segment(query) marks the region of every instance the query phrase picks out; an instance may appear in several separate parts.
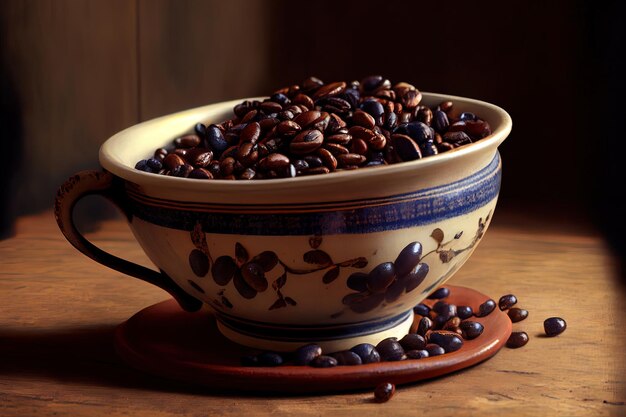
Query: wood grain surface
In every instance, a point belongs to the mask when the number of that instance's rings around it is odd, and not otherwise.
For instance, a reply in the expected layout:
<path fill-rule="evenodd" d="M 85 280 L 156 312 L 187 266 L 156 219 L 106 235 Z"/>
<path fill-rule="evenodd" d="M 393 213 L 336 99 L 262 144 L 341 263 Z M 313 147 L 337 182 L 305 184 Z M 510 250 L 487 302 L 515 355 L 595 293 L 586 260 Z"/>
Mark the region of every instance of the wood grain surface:
<path fill-rule="evenodd" d="M 486 415 L 537 416 L 616 416 L 626 414 L 624 383 L 626 355 L 623 348 L 626 334 L 620 320 L 624 316 L 623 289 L 617 285 L 613 260 L 601 238 L 586 229 L 563 229 L 548 222 L 498 213 L 479 247 L 450 283 L 474 288 L 495 298 L 510 292 L 518 295 L 519 305 L 531 311 L 528 320 L 513 324 L 513 330 L 525 330 L 531 338 L 527 346 L 516 350 L 504 348 L 489 361 L 451 375 L 398 388 L 394 397 L 386 404 L 374 404 L 372 391 L 360 391 L 331 395 L 292 396 L 253 394 L 211 390 L 159 379 L 131 369 L 118 358 L 113 349 L 113 333 L 116 326 L 141 309 L 168 298 L 162 291 L 94 263 L 71 248 L 57 229 L 51 212 L 19 219 L 17 236 L 0 242 L 0 416 L 56 415 L 87 416 L 242 416 L 330 415 L 345 416 Z M 137 262 L 148 262 L 123 222 L 115 220 L 105 222 L 100 230 L 88 236 L 101 247 Z M 543 319 L 559 315 L 569 322 L 566 332 L 555 338 L 541 337 Z"/>

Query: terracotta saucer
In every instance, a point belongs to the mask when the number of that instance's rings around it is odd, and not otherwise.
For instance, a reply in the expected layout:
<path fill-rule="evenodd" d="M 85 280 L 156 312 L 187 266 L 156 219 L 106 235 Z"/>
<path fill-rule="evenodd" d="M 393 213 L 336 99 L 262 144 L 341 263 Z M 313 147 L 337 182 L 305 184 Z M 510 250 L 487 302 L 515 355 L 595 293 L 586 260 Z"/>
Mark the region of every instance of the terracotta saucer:
<path fill-rule="evenodd" d="M 218 331 L 214 318 L 207 309 L 196 313 L 183 312 L 174 300 L 169 300 L 151 306 L 139 312 L 116 328 L 115 347 L 122 359 L 135 368 L 155 375 L 212 388 L 248 391 L 299 392 L 324 392 L 371 388 L 383 382 L 403 384 L 440 376 L 474 365 L 495 355 L 505 343 L 511 332 L 512 326 L 508 316 L 497 308 L 487 317 L 474 319 L 484 324 L 485 329 L 482 335 L 472 341 L 466 341 L 460 350 L 443 355 L 424 359 L 351 366 L 341 366 L 323 369 L 301 366 L 284 365 L 277 367 L 242 367 L 239 360 L 242 356 L 254 353 L 252 349 L 235 344 L 227 339 Z M 446 302 L 471 306 L 475 309 L 489 297 L 474 290 L 464 287 L 446 286 L 452 291 Z M 425 300 L 426 304 L 432 305 L 437 300 Z"/>

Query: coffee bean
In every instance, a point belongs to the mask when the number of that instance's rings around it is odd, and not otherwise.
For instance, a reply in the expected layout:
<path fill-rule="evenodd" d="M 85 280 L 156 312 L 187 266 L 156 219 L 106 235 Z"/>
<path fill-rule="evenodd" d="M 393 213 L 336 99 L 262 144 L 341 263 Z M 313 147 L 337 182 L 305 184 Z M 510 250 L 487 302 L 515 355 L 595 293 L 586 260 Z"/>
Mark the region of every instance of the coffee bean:
<path fill-rule="evenodd" d="M 412 350 L 406 351 L 407 360 L 408 359 L 421 359 L 429 357 L 429 353 L 426 349 L 422 349 L 420 350 Z"/>
<path fill-rule="evenodd" d="M 418 334 L 413 334 L 409 333 L 402 338 L 399 342 L 405 351 L 412 350 L 419 350 L 424 349 L 426 345 L 426 341 L 424 337 Z"/>
<path fill-rule="evenodd" d="M 358 110 L 353 113 L 352 122 L 356 125 L 368 129 L 373 129 L 375 125 L 375 120 L 370 114 L 365 112 L 361 110 Z"/>
<path fill-rule="evenodd" d="M 398 361 L 406 359 L 404 350 L 401 345 L 396 338 L 392 337 L 383 340 L 376 345 L 376 349 L 380 355 L 381 361 Z"/>
<path fill-rule="evenodd" d="M 457 316 L 462 320 L 468 319 L 468 318 L 472 317 L 474 313 L 472 307 L 468 306 L 457 306 Z"/>
<path fill-rule="evenodd" d="M 422 317 L 419 322 L 418 325 L 416 333 L 419 335 L 423 336 L 427 335 L 425 334 L 434 327 L 434 323 L 433 322 L 429 317 Z"/>
<path fill-rule="evenodd" d="M 344 91 L 346 87 L 346 82 L 334 82 L 336 83 L 331 83 L 320 87 L 312 96 L 313 100 L 317 100 L 321 98 L 326 97 L 337 95 Z"/>
<path fill-rule="evenodd" d="M 374 398 L 376 402 L 381 403 L 389 401 L 393 396 L 395 392 L 395 385 L 391 383 L 387 382 L 378 385 L 375 389 L 374 394 Z"/>
<path fill-rule="evenodd" d="M 346 366 L 350 366 L 361 365 L 362 363 L 361 357 L 357 353 L 350 351 L 341 351 L 332 354 L 331 356 L 337 360 L 338 365 Z"/>
<path fill-rule="evenodd" d="M 326 368 L 333 367 L 338 365 L 338 361 L 334 358 L 330 356 L 325 355 L 321 355 L 316 357 L 311 361 L 309 363 L 310 366 L 318 368 Z"/>
<path fill-rule="evenodd" d="M 351 351 L 355 353 L 360 357 L 363 364 L 380 362 L 380 356 L 378 352 L 374 346 L 368 343 L 363 343 L 355 346 L 350 349 Z"/>
<path fill-rule="evenodd" d="M 427 305 L 420 303 L 413 308 L 414 313 L 419 315 L 422 316 L 427 316 L 430 311 L 430 307 L 427 306 Z"/>
<path fill-rule="evenodd" d="M 522 331 L 523 332 L 512 332 L 509 338 L 506 343 L 506 346 L 510 348 L 518 348 L 522 347 L 528 343 L 529 339 L 528 335 L 527 333 Z"/>
<path fill-rule="evenodd" d="M 498 304 L 500 310 L 506 310 L 510 308 L 516 304 L 517 303 L 517 299 L 515 295 L 511 294 L 506 294 L 508 295 L 504 295 L 499 299 Z"/>
<path fill-rule="evenodd" d="M 556 336 L 564 332 L 567 326 L 566 322 L 562 318 L 556 317 L 552 317 L 544 320 L 544 330 L 546 335 L 550 337 Z"/>
<path fill-rule="evenodd" d="M 296 365 L 309 365 L 314 359 L 322 354 L 322 350 L 320 346 L 316 344 L 309 344 L 300 347 L 296 351 L 294 355 L 294 361 Z"/>
<path fill-rule="evenodd" d="M 527 318 L 528 316 L 528 311 L 526 310 L 515 307 L 509 309 L 507 313 L 511 321 L 511 322 L 515 323 L 523 320 Z"/>
<path fill-rule="evenodd" d="M 181 137 L 174 140 L 174 144 L 178 147 L 183 148 L 190 148 L 195 147 L 200 145 L 201 141 L 201 140 L 199 136 L 194 134 L 195 135 L 186 135 Z"/>
<path fill-rule="evenodd" d="M 473 321 L 463 321 L 459 326 L 460 330 L 461 328 L 463 338 L 467 340 L 472 340 L 481 335 L 484 331 L 484 327 L 481 323 Z"/>
<path fill-rule="evenodd" d="M 418 89 L 405 81 L 392 85 L 387 78 L 377 75 L 364 78 L 363 83 L 341 81 L 325 84 L 317 77 L 309 77 L 299 85 L 292 85 L 277 90 L 266 100 L 246 100 L 233 107 L 234 116 L 215 124 L 195 123 L 192 133 L 174 139 L 172 144 L 156 150 L 150 159 L 146 158 L 137 162 L 135 168 L 144 172 L 199 179 L 268 179 L 323 174 L 337 170 L 350 170 L 410 161 L 438 154 L 473 142 L 491 134 L 489 123 L 471 112 L 463 112 L 458 119 L 452 111 L 453 102 L 444 102 L 432 108 L 420 104 L 422 96 Z M 265 159 L 276 152 L 287 158 L 288 163 L 280 156 L 280 167 L 269 166 L 272 159 Z M 389 301 L 404 292 L 399 281 L 387 295 Z M 304 158 L 318 152 L 319 164 Z M 170 157 L 166 164 L 165 159 L 173 153 L 183 160 Z M 305 160 L 309 167 L 303 166 L 295 160 Z M 414 272 L 410 281 L 419 282 Z"/>
<path fill-rule="evenodd" d="M 283 364 L 283 359 L 281 355 L 275 352 L 261 352 L 257 357 L 257 361 L 259 366 L 274 367 L 279 366 Z"/>
<path fill-rule="evenodd" d="M 463 344 L 463 340 L 456 334 L 451 332 L 437 330 L 430 333 L 428 337 L 428 343 L 434 343 L 442 347 L 446 353 L 457 351 L 461 348 Z"/>
<path fill-rule="evenodd" d="M 425 349 L 428 353 L 429 357 L 432 357 L 442 355 L 446 353 L 444 349 L 440 346 L 436 344 L 432 343 L 428 343 L 425 348 Z"/>
<path fill-rule="evenodd" d="M 289 148 L 291 152 L 297 155 L 301 155 L 313 152 L 322 145 L 323 141 L 323 137 L 322 133 L 318 130 L 307 130 L 300 133 L 290 142 Z"/>
<path fill-rule="evenodd" d="M 262 169 L 271 170 L 282 170 L 286 168 L 290 163 L 289 158 L 282 154 L 278 153 L 272 153 L 260 161 L 259 160 L 259 165 Z"/>
<path fill-rule="evenodd" d="M 449 289 L 445 287 L 441 287 L 432 293 L 426 298 L 431 299 L 442 299 L 448 297 L 450 293 Z"/>
<path fill-rule="evenodd" d="M 496 307 L 496 302 L 492 299 L 488 299 L 488 300 L 481 304 L 477 313 L 475 313 L 476 317 L 484 317 L 488 315 L 492 312 L 493 312 Z"/>

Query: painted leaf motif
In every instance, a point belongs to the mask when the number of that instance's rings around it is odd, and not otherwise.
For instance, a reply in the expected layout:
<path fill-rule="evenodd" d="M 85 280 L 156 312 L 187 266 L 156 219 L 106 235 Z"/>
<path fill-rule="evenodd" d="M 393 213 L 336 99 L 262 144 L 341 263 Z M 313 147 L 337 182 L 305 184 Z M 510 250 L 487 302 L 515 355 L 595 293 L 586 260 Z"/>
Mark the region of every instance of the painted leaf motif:
<path fill-rule="evenodd" d="M 328 265 L 332 264 L 332 260 L 330 256 L 325 252 L 321 250 L 315 249 L 317 250 L 313 250 L 306 252 L 303 256 L 303 260 L 309 264 L 324 265 Z"/>
<path fill-rule="evenodd" d="M 249 260 L 249 256 L 248 252 L 243 246 L 243 245 L 238 242 L 235 245 L 235 256 L 237 261 L 240 265 L 243 264 Z"/>
<path fill-rule="evenodd" d="M 320 236 L 316 235 L 309 238 L 309 244 L 312 249 L 316 249 L 320 246 L 322 242 L 322 237 Z"/>
<path fill-rule="evenodd" d="M 444 263 L 448 263 L 456 256 L 457 252 L 451 249 L 450 249 L 443 251 L 439 252 L 439 256 L 440 260 Z"/>
<path fill-rule="evenodd" d="M 284 299 L 287 304 L 292 306 L 296 306 L 297 304 L 297 302 L 293 299 L 290 297 L 285 297 Z"/>
<path fill-rule="evenodd" d="M 210 263 L 209 259 L 206 254 L 202 251 L 198 249 L 194 249 L 190 252 L 188 261 L 191 268 L 195 275 L 199 277 L 203 277 L 207 275 L 210 267 Z"/>
<path fill-rule="evenodd" d="M 285 307 L 287 306 L 287 304 L 285 300 L 281 298 L 278 298 L 269 308 L 269 310 L 272 310 Z"/>
<path fill-rule="evenodd" d="M 334 266 L 326 272 L 323 278 L 323 283 L 328 284 L 332 282 L 338 278 L 340 271 L 340 267 L 338 266 Z"/>
<path fill-rule="evenodd" d="M 460 239 L 463 234 L 463 231 L 461 231 L 457 233 L 454 237 L 454 239 Z"/>
<path fill-rule="evenodd" d="M 274 281 L 272 283 L 272 287 L 274 290 L 278 290 L 283 287 L 286 283 L 287 279 L 287 274 L 286 272 L 284 273 Z"/>
<path fill-rule="evenodd" d="M 367 259 L 363 257 L 360 257 L 355 260 L 355 261 L 351 266 L 358 269 L 366 267 L 368 265 L 368 261 Z"/>
<path fill-rule="evenodd" d="M 232 303 L 224 296 L 222 296 L 221 299 L 221 304 L 226 307 L 232 309 L 233 307 Z"/>
<path fill-rule="evenodd" d="M 204 231 L 202 230 L 202 226 L 200 222 L 196 222 L 193 229 L 190 233 L 191 238 L 192 242 L 196 248 L 205 252 L 208 252 L 208 246 L 206 241 L 206 237 Z"/>
<path fill-rule="evenodd" d="M 444 238 L 444 232 L 439 228 L 437 228 L 432 231 L 431 236 L 438 244 L 442 243 Z"/>
<path fill-rule="evenodd" d="M 278 263 L 278 257 L 275 252 L 271 251 L 265 251 L 253 257 L 252 261 L 258 264 L 262 267 L 265 272 L 271 271 Z"/>

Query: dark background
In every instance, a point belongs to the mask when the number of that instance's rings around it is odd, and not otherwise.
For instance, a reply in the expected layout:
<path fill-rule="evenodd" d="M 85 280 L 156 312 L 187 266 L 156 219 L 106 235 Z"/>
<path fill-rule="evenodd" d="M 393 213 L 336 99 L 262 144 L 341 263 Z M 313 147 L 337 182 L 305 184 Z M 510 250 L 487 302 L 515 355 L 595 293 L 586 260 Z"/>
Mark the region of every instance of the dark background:
<path fill-rule="evenodd" d="M 102 142 L 117 131 L 149 118 L 221 100 L 267 94 L 276 89 L 314 75 L 326 81 L 358 79 L 369 74 L 381 74 L 395 82 L 408 81 L 421 90 L 466 96 L 491 102 L 507 109 L 514 121 L 513 132 L 500 148 L 504 165 L 503 184 L 499 204 L 503 212 L 514 210 L 531 217 L 544 217 L 571 228 L 586 222 L 604 233 L 616 249 L 622 248 L 625 185 L 621 165 L 623 75 L 624 7 L 619 1 L 598 3 L 589 1 L 514 2 L 321 1 L 117 0 L 112 1 L 18 0 L 0 4 L 0 85 L 2 89 L 0 116 L 3 156 L 0 166 L 0 235 L 10 236 L 15 216 L 50 209 L 57 186 L 76 170 L 98 168 L 97 151 Z M 109 213 L 94 201 L 84 211 L 89 217 Z"/>

